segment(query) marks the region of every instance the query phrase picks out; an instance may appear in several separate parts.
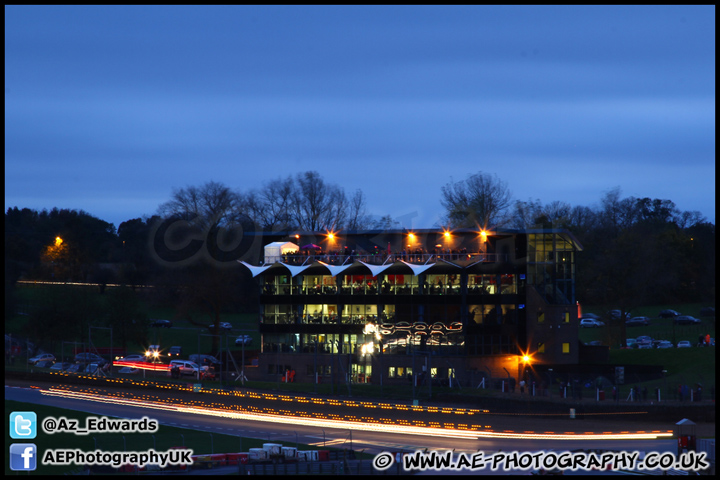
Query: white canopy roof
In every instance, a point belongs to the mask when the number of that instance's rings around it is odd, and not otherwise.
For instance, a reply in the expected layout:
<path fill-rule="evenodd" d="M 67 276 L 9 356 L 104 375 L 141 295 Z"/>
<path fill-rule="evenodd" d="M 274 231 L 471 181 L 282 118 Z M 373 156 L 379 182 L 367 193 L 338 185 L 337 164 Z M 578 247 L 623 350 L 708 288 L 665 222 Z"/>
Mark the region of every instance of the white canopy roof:
<path fill-rule="evenodd" d="M 419 275 L 425 271 L 426 270 L 436 265 L 434 263 L 425 265 L 417 265 L 411 264 L 403 260 L 401 260 L 402 263 L 406 265 L 412 269 L 414 275 Z"/>
<path fill-rule="evenodd" d="M 280 262 L 276 262 L 270 265 L 266 265 L 258 267 L 253 266 L 243 261 L 238 260 L 239 264 L 240 263 L 249 269 L 253 277 L 254 277 L 273 267 L 283 267 L 290 271 L 291 277 L 293 277 L 299 274 L 303 271 L 310 267 L 312 265 L 294 266 L 288 265 Z"/>
<path fill-rule="evenodd" d="M 345 265 L 338 266 L 326 264 L 326 263 L 320 261 L 316 262 L 322 265 L 327 268 L 330 272 L 331 276 L 336 276 L 346 269 L 352 266 L 352 263 Z"/>
<path fill-rule="evenodd" d="M 310 267 L 312 265 L 294 266 L 293 266 L 281 263 L 276 264 L 281 265 L 289 270 L 291 274 L 291 277 L 294 277 Z"/>
<path fill-rule="evenodd" d="M 273 265 L 268 265 L 257 267 L 251 265 L 243 261 L 239 260 L 237 261 L 249 269 L 252 275 L 252 277 L 254 277 L 260 274 L 271 267 Z"/>
<path fill-rule="evenodd" d="M 388 268 L 392 266 L 392 264 L 384 265 L 376 266 L 378 265 L 371 265 L 361 261 L 358 263 L 360 263 L 368 268 L 371 272 L 373 277 L 375 277 L 381 273 Z"/>

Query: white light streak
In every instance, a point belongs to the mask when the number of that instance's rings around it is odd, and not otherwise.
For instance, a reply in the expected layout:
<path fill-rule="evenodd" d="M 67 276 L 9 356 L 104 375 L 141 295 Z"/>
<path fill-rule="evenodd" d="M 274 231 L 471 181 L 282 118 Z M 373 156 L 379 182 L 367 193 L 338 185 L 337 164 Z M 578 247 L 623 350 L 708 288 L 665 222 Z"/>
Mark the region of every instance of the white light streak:
<path fill-rule="evenodd" d="M 103 403 L 123 405 L 233 419 L 258 421 L 282 424 L 301 425 L 322 428 L 348 429 L 365 431 L 464 439 L 536 439 L 559 440 L 630 440 L 657 439 L 663 437 L 671 437 L 673 433 L 647 433 L 643 432 L 633 433 L 557 433 L 529 433 L 501 432 L 424 427 L 383 423 L 372 423 L 321 419 L 309 417 L 304 417 L 224 410 L 207 406 L 197 407 L 133 399 L 125 399 L 83 392 L 74 392 L 51 389 L 42 391 L 43 395 L 92 401 Z"/>

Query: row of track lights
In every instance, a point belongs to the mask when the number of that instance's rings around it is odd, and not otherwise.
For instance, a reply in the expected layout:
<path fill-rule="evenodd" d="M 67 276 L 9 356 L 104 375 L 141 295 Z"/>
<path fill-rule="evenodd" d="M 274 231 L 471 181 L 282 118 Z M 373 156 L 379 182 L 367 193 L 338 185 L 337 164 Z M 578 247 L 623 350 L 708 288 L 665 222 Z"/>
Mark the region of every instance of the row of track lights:
<path fill-rule="evenodd" d="M 266 413 L 233 411 L 221 408 L 210 408 L 206 406 L 189 406 L 145 400 L 125 399 L 90 393 L 51 389 L 42 391 L 43 395 L 89 400 L 104 403 L 128 405 L 161 410 L 168 410 L 194 414 L 227 418 L 262 421 L 274 423 L 289 424 L 331 428 L 430 436 L 439 436 L 449 438 L 495 439 L 502 438 L 514 439 L 581 440 L 630 440 L 672 438 L 672 432 L 628 432 L 614 433 L 610 432 L 596 433 L 588 432 L 580 433 L 566 432 L 562 433 L 548 432 L 541 433 L 529 432 L 497 432 L 489 430 L 472 430 L 455 428 L 454 424 L 442 424 L 434 422 L 428 427 L 395 424 L 393 419 L 382 419 L 382 423 L 363 422 L 344 420 L 337 414 L 335 419 L 324 419 L 311 416 L 293 416 L 286 413 L 273 415 Z"/>

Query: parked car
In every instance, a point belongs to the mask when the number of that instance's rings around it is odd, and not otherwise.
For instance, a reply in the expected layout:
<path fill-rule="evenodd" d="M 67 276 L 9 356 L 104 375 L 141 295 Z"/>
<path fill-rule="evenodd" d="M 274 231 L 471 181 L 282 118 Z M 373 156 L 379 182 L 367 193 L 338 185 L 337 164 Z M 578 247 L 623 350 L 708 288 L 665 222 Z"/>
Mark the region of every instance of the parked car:
<path fill-rule="evenodd" d="M 682 315 L 675 317 L 674 322 L 678 325 L 691 325 L 700 324 L 701 320 L 689 315 Z"/>
<path fill-rule="evenodd" d="M 669 310 L 664 310 L 659 313 L 659 317 L 662 318 L 673 318 L 680 315 L 680 313 L 674 310 L 673 310 L 667 309 Z"/>
<path fill-rule="evenodd" d="M 656 348 L 661 349 L 670 348 L 674 348 L 674 346 L 671 342 L 664 340 L 658 343 Z"/>
<path fill-rule="evenodd" d="M 637 340 L 633 338 L 628 338 L 626 341 L 626 347 L 629 348 L 637 348 L 636 343 L 637 345 Z"/>
<path fill-rule="evenodd" d="M 51 361 L 55 361 L 55 356 L 52 354 L 46 353 L 42 353 L 44 354 L 40 354 L 33 357 L 28 360 L 28 364 L 36 365 L 38 362 L 50 360 Z"/>
<path fill-rule="evenodd" d="M 252 344 L 252 337 L 249 335 L 243 334 L 245 335 L 240 335 L 236 338 L 235 343 L 236 346 L 246 345 L 245 346 Z"/>
<path fill-rule="evenodd" d="M 145 355 L 135 354 L 131 354 L 133 355 L 129 355 L 122 357 L 121 357 L 116 361 L 127 362 L 144 362 L 148 359 Z"/>
<path fill-rule="evenodd" d="M 597 328 L 601 327 L 605 325 L 604 322 L 588 318 L 583 318 L 580 320 L 580 324 L 579 326 L 583 328 Z"/>
<path fill-rule="evenodd" d="M 172 321 L 164 319 L 155 319 L 157 320 L 152 320 L 150 324 L 151 327 L 160 328 L 171 328 L 173 324 L 172 325 Z"/>
<path fill-rule="evenodd" d="M 168 352 L 168 356 L 171 357 L 175 357 L 179 358 L 182 354 L 182 347 L 180 346 L 171 346 Z"/>
<path fill-rule="evenodd" d="M 198 364 L 194 362 L 186 360 L 172 360 L 170 363 L 170 370 L 171 372 L 174 368 L 178 368 L 181 375 L 197 375 L 200 368 Z"/>
<path fill-rule="evenodd" d="M 650 317 L 640 316 L 638 317 L 634 317 L 629 319 L 625 321 L 626 326 L 646 326 L 650 324 Z"/>
<path fill-rule="evenodd" d="M 85 364 L 90 363 L 97 363 L 103 365 L 107 363 L 105 359 L 93 353 L 87 352 L 83 352 L 75 355 L 75 363 L 83 363 Z"/>
<path fill-rule="evenodd" d="M 222 330 L 228 331 L 232 330 L 232 325 L 228 322 L 221 322 L 219 325 L 219 329 Z M 209 326 L 209 329 L 212 330 L 216 327 L 215 326 L 214 324 Z"/>
<path fill-rule="evenodd" d="M 581 315 L 581 319 L 583 318 L 587 318 L 596 320 L 600 320 L 602 318 L 598 315 L 593 313 L 591 313 L 587 312 L 589 313 L 584 313 Z"/>
<path fill-rule="evenodd" d="M 689 341 L 685 340 L 681 341 L 679 341 L 677 345 L 677 348 L 689 348 L 691 347 L 691 343 Z"/>
<path fill-rule="evenodd" d="M 68 369 L 73 364 L 69 362 L 58 362 L 56 363 L 50 367 L 51 370 L 58 371 L 64 371 Z"/>
<path fill-rule="evenodd" d="M 201 355 L 195 354 L 189 355 L 189 361 L 196 363 L 202 366 L 213 366 L 219 369 L 222 364 L 222 362 L 216 358 L 210 355 L 206 355 L 202 354 Z"/>
<path fill-rule="evenodd" d="M 72 364 L 64 371 L 71 373 L 80 373 L 84 372 L 86 368 L 86 364 L 84 363 L 74 363 L 76 364 Z"/>
<path fill-rule="evenodd" d="M 653 346 L 653 340 L 651 337 L 647 336 L 638 336 L 636 340 L 637 344 L 637 348 L 652 348 Z"/>
<path fill-rule="evenodd" d="M 35 367 L 40 368 L 48 368 L 52 367 L 55 363 L 55 361 L 53 360 L 40 360 L 42 361 L 38 361 L 35 365 Z"/>

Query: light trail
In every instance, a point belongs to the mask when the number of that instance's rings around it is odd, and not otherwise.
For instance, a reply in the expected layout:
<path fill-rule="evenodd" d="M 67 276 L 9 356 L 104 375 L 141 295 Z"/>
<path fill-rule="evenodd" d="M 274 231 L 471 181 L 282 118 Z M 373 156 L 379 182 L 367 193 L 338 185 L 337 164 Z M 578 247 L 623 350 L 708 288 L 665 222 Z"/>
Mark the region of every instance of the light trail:
<path fill-rule="evenodd" d="M 653 431 L 649 433 L 641 432 L 628 432 L 614 433 L 610 432 L 598 433 L 574 433 L 570 432 L 564 433 L 556 433 L 552 432 L 540 433 L 526 432 L 522 433 L 508 432 L 476 432 L 478 439 L 520 439 L 551 440 L 651 440 L 671 438 L 674 433 L 668 432 Z"/>
<path fill-rule="evenodd" d="M 365 431 L 464 439 L 536 439 L 559 440 L 638 440 L 668 438 L 673 434 L 668 432 L 659 432 L 583 433 L 579 434 L 570 432 L 562 433 L 547 432 L 543 433 L 523 432 L 502 432 L 471 430 L 464 430 L 450 427 L 446 424 L 443 428 L 438 422 L 435 427 L 425 427 L 391 424 L 389 419 L 382 419 L 382 423 L 371 423 L 338 419 L 329 420 L 304 416 L 293 416 L 287 411 L 280 412 L 276 415 L 264 413 L 232 411 L 206 406 L 199 407 L 164 403 L 146 400 L 116 398 L 87 392 L 75 392 L 53 389 L 40 391 L 44 395 L 65 398 L 87 400 L 102 403 L 131 406 L 224 418 L 259 421 L 280 424 L 301 425 L 322 428 L 350 429 Z"/>
<path fill-rule="evenodd" d="M 113 362 L 113 366 L 120 367 L 127 367 L 135 369 L 139 369 L 153 371 L 170 371 L 170 364 L 155 363 L 140 361 L 130 361 L 116 360 Z"/>

